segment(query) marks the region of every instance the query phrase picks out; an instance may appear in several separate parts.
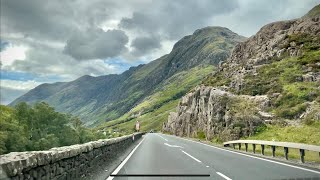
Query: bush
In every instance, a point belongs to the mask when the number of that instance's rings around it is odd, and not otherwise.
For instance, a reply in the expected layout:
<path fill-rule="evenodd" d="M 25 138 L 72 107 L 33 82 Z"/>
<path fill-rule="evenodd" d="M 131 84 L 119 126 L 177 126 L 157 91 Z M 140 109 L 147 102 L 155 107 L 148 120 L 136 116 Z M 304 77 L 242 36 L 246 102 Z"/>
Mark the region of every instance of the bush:
<path fill-rule="evenodd" d="M 203 131 L 199 131 L 197 134 L 198 139 L 206 139 L 206 136 L 204 132 Z"/>
<path fill-rule="evenodd" d="M 307 106 L 304 104 L 299 104 L 293 107 L 278 107 L 278 109 L 276 111 L 276 115 L 280 117 L 285 118 L 291 119 L 295 118 L 301 114 L 305 111 Z"/>

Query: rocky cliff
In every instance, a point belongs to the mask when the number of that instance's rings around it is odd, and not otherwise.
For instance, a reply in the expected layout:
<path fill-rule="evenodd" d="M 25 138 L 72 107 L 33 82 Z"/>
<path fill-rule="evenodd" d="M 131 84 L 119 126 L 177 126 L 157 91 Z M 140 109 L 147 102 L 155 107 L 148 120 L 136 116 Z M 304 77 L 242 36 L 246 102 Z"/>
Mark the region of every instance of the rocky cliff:
<path fill-rule="evenodd" d="M 281 122 L 285 123 L 295 121 L 299 122 L 304 121 L 306 122 L 319 120 L 320 110 L 314 107 L 319 107 L 320 99 L 320 15 L 319 5 L 302 18 L 286 21 L 275 22 L 264 26 L 256 34 L 245 41 L 236 45 L 230 57 L 225 61 L 220 63 L 218 71 L 209 76 L 203 81 L 203 85 L 198 87 L 183 97 L 182 98 L 175 112 L 170 113 L 168 121 L 163 124 L 163 130 L 181 136 L 185 136 L 203 138 L 210 140 L 215 138 L 221 141 L 231 140 L 249 136 L 260 130 L 267 123 L 276 123 Z"/>
<path fill-rule="evenodd" d="M 262 124 L 263 124 L 263 120 L 267 120 L 273 117 L 264 111 L 268 108 L 270 103 L 267 96 L 260 96 L 236 95 L 222 89 L 208 86 L 199 86 L 192 92 L 183 97 L 176 109 L 177 112 L 171 112 L 167 123 L 164 123 L 163 130 L 173 133 L 180 136 L 197 137 L 204 133 L 204 134 L 207 139 L 218 138 L 223 141 L 233 139 L 238 139 L 243 136 L 249 136 L 255 133 L 256 128 Z"/>

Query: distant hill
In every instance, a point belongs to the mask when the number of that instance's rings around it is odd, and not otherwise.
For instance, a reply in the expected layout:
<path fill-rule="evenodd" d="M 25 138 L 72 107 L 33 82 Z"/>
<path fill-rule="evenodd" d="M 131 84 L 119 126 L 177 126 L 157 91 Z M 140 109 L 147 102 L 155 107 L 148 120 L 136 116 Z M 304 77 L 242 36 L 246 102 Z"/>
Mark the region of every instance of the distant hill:
<path fill-rule="evenodd" d="M 208 74 L 212 72 L 214 66 L 227 59 L 234 46 L 246 38 L 240 36 L 226 28 L 220 27 L 207 27 L 195 31 L 192 35 L 186 36 L 177 42 L 170 53 L 159 58 L 147 64 L 131 68 L 123 73 L 118 75 L 114 74 L 110 75 L 95 77 L 86 75 L 70 82 L 47 84 L 43 84 L 31 90 L 11 103 L 10 107 L 20 102 L 34 103 L 40 101 L 45 101 L 59 111 L 73 114 L 79 116 L 86 125 L 90 126 L 94 126 L 103 122 L 113 120 L 125 115 L 126 119 L 141 115 L 158 108 L 167 103 L 178 99 L 185 93 L 195 86 Z M 165 97 L 159 94 L 173 82 L 177 83 Z M 155 101 L 150 103 L 150 98 Z M 187 77 L 191 80 L 185 79 Z"/>

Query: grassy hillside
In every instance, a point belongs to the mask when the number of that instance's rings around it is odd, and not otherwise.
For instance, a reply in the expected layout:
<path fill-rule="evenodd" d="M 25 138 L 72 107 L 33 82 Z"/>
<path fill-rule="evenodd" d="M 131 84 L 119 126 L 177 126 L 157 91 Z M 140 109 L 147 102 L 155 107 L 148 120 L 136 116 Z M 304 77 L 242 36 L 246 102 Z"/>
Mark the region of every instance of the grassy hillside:
<path fill-rule="evenodd" d="M 204 67 L 202 66 L 198 66 L 188 71 L 184 71 L 177 74 L 173 76 L 164 82 L 160 84 L 158 88 L 154 90 L 153 94 L 145 98 L 142 102 L 138 104 L 130 111 L 119 118 L 112 121 L 107 122 L 101 125 L 98 129 L 102 129 L 105 128 L 109 131 L 115 131 L 123 133 L 131 133 L 134 129 L 134 125 L 137 120 L 141 123 L 141 130 L 149 130 L 151 129 L 160 130 L 163 122 L 167 120 L 169 112 L 173 112 L 181 96 L 189 91 L 201 82 L 201 80 L 213 71 L 215 67 L 211 66 Z"/>
<path fill-rule="evenodd" d="M 271 125 L 267 125 L 264 130 L 246 139 L 262 140 L 260 139 L 266 140 L 273 141 L 271 140 L 278 141 L 292 142 L 301 143 L 312 144 L 316 145 L 320 145 L 320 122 L 316 122 L 311 125 L 303 125 L 291 126 Z"/>
<path fill-rule="evenodd" d="M 318 37 L 314 37 L 304 34 L 289 35 L 289 43 L 294 42 L 298 45 L 303 44 L 303 54 L 299 56 L 291 57 L 286 54 L 279 58 L 277 57 L 271 60 L 269 64 L 266 64 L 258 68 L 255 74 L 250 73 L 244 76 L 243 88 L 239 91 L 231 88 L 234 93 L 250 95 L 268 95 L 271 99 L 271 106 L 269 111 L 275 114 L 277 118 L 293 119 L 297 119 L 306 109 L 309 103 L 313 101 L 320 102 L 320 96 L 319 81 L 312 81 L 304 80 L 304 76 L 308 74 L 316 73 L 320 71 L 320 44 L 319 46 L 320 38 Z M 228 86 L 231 80 L 223 77 L 223 74 L 219 73 L 209 77 L 203 81 L 205 85 L 216 86 L 224 85 Z"/>
<path fill-rule="evenodd" d="M 153 109 L 161 107 L 165 103 L 181 97 L 190 87 L 183 87 L 190 82 L 177 85 L 178 89 L 167 91 L 163 91 L 163 87 L 169 88 L 170 81 L 176 81 L 175 79 L 180 77 L 179 73 L 187 74 L 190 69 L 199 66 L 213 66 L 217 65 L 228 58 L 234 46 L 245 39 L 228 29 L 221 27 L 206 27 L 195 31 L 192 35 L 185 36 L 175 44 L 171 52 L 147 64 L 132 67 L 121 74 L 114 74 L 96 77 L 86 75 L 70 82 L 50 84 L 44 84 L 37 87 L 20 97 L 10 104 L 12 106 L 20 102 L 26 102 L 30 104 L 40 101 L 46 102 L 59 111 L 79 116 L 86 126 L 95 127 L 105 122 L 119 118 L 128 113 L 132 116 L 134 112 L 139 111 L 147 112 Z M 155 93 L 159 91 L 169 94 Z M 151 95 L 155 95 L 151 99 L 147 100 Z M 181 79 L 177 79 L 177 81 L 184 81 Z M 190 81 L 194 81 L 191 77 Z M 129 111 L 135 108 L 132 112 Z M 139 103 L 141 105 L 136 107 Z"/>

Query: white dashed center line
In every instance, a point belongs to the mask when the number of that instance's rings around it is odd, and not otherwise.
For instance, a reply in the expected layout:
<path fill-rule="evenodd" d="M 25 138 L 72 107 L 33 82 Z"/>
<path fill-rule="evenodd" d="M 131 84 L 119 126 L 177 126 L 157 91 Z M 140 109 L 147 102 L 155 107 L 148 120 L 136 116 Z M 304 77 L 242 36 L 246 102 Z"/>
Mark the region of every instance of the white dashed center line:
<path fill-rule="evenodd" d="M 155 134 L 160 137 L 166 141 L 168 141 L 168 140 L 158 134 Z"/>
<path fill-rule="evenodd" d="M 176 145 L 171 145 L 167 143 L 164 143 L 164 145 L 171 147 L 179 148 L 183 148 L 183 147 Z"/>
<path fill-rule="evenodd" d="M 232 179 L 223 174 L 219 172 L 215 172 L 222 177 L 227 180 L 232 180 Z"/>
<path fill-rule="evenodd" d="M 181 149 L 182 152 L 190 157 L 196 161 L 200 163 L 202 162 L 196 158 L 192 156 L 186 152 L 182 150 Z"/>

